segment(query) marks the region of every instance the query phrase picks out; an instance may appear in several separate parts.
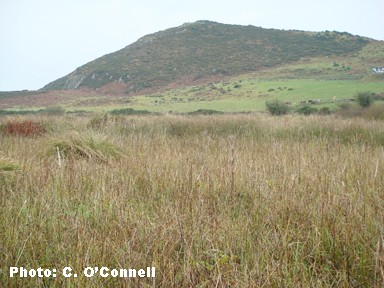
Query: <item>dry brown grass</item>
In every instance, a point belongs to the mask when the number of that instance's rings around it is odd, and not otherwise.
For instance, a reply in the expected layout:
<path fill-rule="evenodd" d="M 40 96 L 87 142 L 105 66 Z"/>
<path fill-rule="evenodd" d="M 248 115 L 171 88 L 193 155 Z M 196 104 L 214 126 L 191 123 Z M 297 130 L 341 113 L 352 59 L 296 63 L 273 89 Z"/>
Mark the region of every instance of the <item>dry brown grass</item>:
<path fill-rule="evenodd" d="M 383 226 L 384 196 L 384 128 L 381 122 L 359 119 L 341 119 L 330 116 L 286 116 L 279 118 L 252 115 L 128 117 L 117 123 L 110 122 L 97 133 L 103 133 L 111 143 L 121 148 L 128 157 L 106 163 L 63 158 L 61 167 L 55 160 L 35 158 L 38 145 L 33 138 L 0 137 L 0 145 L 6 154 L 29 168 L 0 180 L 0 240 L 2 268 L 0 282 L 3 286 L 78 287 L 146 287 L 352 287 L 381 287 L 384 283 Z M 69 266 L 80 274 L 85 267 L 132 268 L 156 267 L 156 279 L 132 279 L 92 277 L 64 278 L 59 272 L 57 278 L 9 278 L 10 266 L 59 269 Z M 71 129 L 85 132 L 89 118 L 42 118 L 51 128 L 48 137 L 58 137 Z"/>
<path fill-rule="evenodd" d="M 19 121 L 16 120 L 8 122 L 0 127 L 2 132 L 9 135 L 33 136 L 40 136 L 44 133 L 46 132 L 46 127 L 42 126 L 39 122 L 29 121 L 30 120 Z"/>

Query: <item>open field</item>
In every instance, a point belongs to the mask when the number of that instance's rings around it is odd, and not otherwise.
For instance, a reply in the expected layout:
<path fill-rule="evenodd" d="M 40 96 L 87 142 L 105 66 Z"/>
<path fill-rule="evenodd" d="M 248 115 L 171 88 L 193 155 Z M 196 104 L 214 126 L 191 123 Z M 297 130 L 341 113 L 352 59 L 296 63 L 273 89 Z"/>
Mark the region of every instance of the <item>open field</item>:
<path fill-rule="evenodd" d="M 384 82 L 364 83 L 360 83 L 356 81 L 325 81 L 313 80 L 281 81 L 267 81 L 243 80 L 228 84 L 221 82 L 215 84 L 181 89 L 159 95 L 159 97 L 139 96 L 133 97 L 132 102 L 125 107 L 131 107 L 135 109 L 145 109 L 150 111 L 159 112 L 177 111 L 178 112 L 188 112 L 200 109 L 211 109 L 228 112 L 255 111 L 261 111 L 265 110 L 265 100 L 278 99 L 291 102 L 293 105 L 298 104 L 302 101 L 314 100 L 320 99 L 324 102 L 332 100 L 335 95 L 339 99 L 344 99 L 353 98 L 358 91 L 370 91 L 379 94 L 384 92 Z M 324 106 L 333 107 L 335 103 L 324 103 Z M 223 95 L 220 90 L 227 91 Z M 240 87 L 235 88 L 236 84 Z"/>
<path fill-rule="evenodd" d="M 381 121 L 369 121 L 361 118 L 345 119 L 334 116 L 295 116 L 273 117 L 260 114 L 249 115 L 110 117 L 97 121 L 90 117 L 53 117 L 41 116 L 1 117 L 0 144 L 0 244 L 1 254 L 0 286 L 15 287 L 242 287 L 381 287 L 384 283 L 384 127 Z M 102 277 L 98 274 L 90 278 L 80 275 L 85 267 L 107 267 L 111 269 L 145 268 L 156 267 L 156 278 L 136 278 Z M 10 266 L 33 268 L 58 269 L 57 278 L 9 278 Z M 41 124 L 43 135 L 34 137 L 7 134 L 9 122 L 26 120 Z M 78 278 L 65 278 L 60 271 L 68 266 L 79 274 Z"/>
<path fill-rule="evenodd" d="M 212 109 L 226 112 L 259 111 L 265 110 L 265 100 L 278 99 L 296 104 L 302 101 L 320 99 L 324 102 L 321 106 L 335 107 L 335 103 L 324 103 L 335 96 L 339 99 L 353 98 L 358 91 L 370 91 L 377 94 L 384 93 L 384 82 L 371 82 L 367 83 L 349 80 L 333 80 L 321 81 L 314 79 L 279 81 L 269 81 L 253 79 L 248 80 L 245 76 L 238 79 L 231 79 L 235 82 L 220 81 L 212 84 L 168 90 L 160 94 L 127 97 L 113 96 L 100 96 L 91 95 L 78 98 L 74 95 L 72 100 L 55 102 L 51 94 L 39 96 L 30 96 L 35 98 L 30 100 L 30 105 L 20 103 L 29 103 L 26 98 L 19 99 L 17 98 L 4 100 L 3 109 L 19 111 L 44 109 L 45 105 L 36 107 L 33 103 L 46 102 L 46 106 L 60 104 L 68 111 L 80 110 L 91 111 L 109 111 L 114 109 L 131 108 L 138 110 L 145 110 L 162 113 L 171 111 L 176 112 L 188 112 L 200 109 Z M 63 94 L 76 93 L 78 92 L 59 92 Z M 48 97 L 44 101 L 38 97 Z"/>

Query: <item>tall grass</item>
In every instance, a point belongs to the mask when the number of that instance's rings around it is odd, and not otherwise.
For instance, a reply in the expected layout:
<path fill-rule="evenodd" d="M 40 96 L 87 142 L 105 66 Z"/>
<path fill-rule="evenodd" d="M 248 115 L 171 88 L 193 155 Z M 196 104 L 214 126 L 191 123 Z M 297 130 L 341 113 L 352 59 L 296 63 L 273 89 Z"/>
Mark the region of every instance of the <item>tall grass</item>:
<path fill-rule="evenodd" d="M 38 147 L 39 153 L 42 156 L 57 156 L 61 162 L 61 157 L 79 157 L 93 159 L 97 161 L 106 162 L 112 159 L 118 158 L 124 155 L 117 146 L 107 141 L 107 137 L 95 132 L 91 133 L 85 133 L 81 134 L 77 131 L 71 130 L 65 132 L 62 136 L 43 140 Z"/>
<path fill-rule="evenodd" d="M 379 287 L 384 284 L 383 210 L 384 206 L 384 154 L 383 150 L 384 128 L 381 122 L 359 118 L 347 119 L 330 116 L 292 116 L 272 117 L 263 115 L 167 116 L 130 116 L 118 122 L 108 122 L 100 131 L 89 127 L 87 118 L 43 118 L 52 127 L 41 140 L 64 137 L 70 129 L 87 133 L 100 133 L 127 156 L 106 162 L 86 161 L 74 158 L 59 165 L 55 159 L 34 157 L 41 144 L 33 138 L 0 137 L 0 147 L 6 147 L 5 153 L 29 168 L 10 175 L 0 185 L 1 216 L 0 239 L 2 270 L 0 282 L 3 286 L 78 287 L 90 286 L 155 287 Z M 156 278 L 134 279 L 91 277 L 65 278 L 58 272 L 57 278 L 9 278 L 10 266 L 59 269 L 69 266 L 80 275 L 85 267 L 132 268 L 156 267 Z"/>
<path fill-rule="evenodd" d="M 3 152 L 1 150 L 0 153 L 0 173 L 6 171 L 11 171 L 18 170 L 20 167 L 16 161 L 7 157 L 5 157 Z"/>

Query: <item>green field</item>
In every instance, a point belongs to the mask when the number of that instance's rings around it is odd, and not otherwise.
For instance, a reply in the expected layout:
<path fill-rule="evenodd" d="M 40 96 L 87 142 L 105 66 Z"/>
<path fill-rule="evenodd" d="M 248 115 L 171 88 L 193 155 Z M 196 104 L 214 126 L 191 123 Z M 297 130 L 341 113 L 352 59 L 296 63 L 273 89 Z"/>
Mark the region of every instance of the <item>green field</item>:
<path fill-rule="evenodd" d="M 362 83 L 355 81 L 330 81 L 308 80 L 284 81 L 254 81 L 244 80 L 241 82 L 236 82 L 229 84 L 222 82 L 212 84 L 199 87 L 192 87 L 168 91 L 159 97 L 138 96 L 134 97 L 129 105 L 118 107 L 130 107 L 136 109 L 144 109 L 155 112 L 166 112 L 170 111 L 185 112 L 194 111 L 200 109 L 211 109 L 228 112 L 255 111 L 265 110 L 265 100 L 278 99 L 284 101 L 290 101 L 292 105 L 297 104 L 301 101 L 315 100 L 320 99 L 324 102 L 332 100 L 335 95 L 339 99 L 344 99 L 353 98 L 358 91 L 370 91 L 374 93 L 379 94 L 384 92 L 384 82 Z M 337 103 L 325 103 L 320 106 L 334 107 Z M 232 90 L 223 94 L 219 92 L 221 87 L 225 88 L 224 91 Z M 171 98 L 183 99 L 183 101 L 175 101 Z M 238 88 L 234 88 L 236 84 L 241 86 Z M 268 92 L 271 89 L 275 90 Z"/>
<path fill-rule="evenodd" d="M 133 96 L 129 93 L 111 94 L 98 92 L 90 90 L 86 93 L 75 90 L 69 91 L 34 91 L 0 92 L 0 106 L 4 103 L 7 110 L 38 110 L 46 107 L 48 102 L 62 106 L 68 111 L 80 110 L 91 111 L 108 111 L 116 109 L 129 108 L 161 113 L 176 112 L 188 112 L 200 109 L 211 109 L 226 112 L 265 111 L 265 100 L 277 99 L 290 102 L 293 106 L 301 101 L 322 99 L 323 105 L 332 109 L 336 109 L 336 103 L 323 103 L 334 99 L 346 99 L 353 98 L 358 91 L 368 91 L 378 94 L 384 93 L 384 74 L 372 73 L 372 67 L 384 67 L 384 44 L 379 41 L 373 41 L 359 51 L 346 54 L 300 58 L 298 61 L 275 66 L 235 76 L 226 76 L 212 82 L 193 86 L 188 84 L 163 88 L 156 92 L 138 96 Z M 19 100 L 12 102 L 15 98 Z"/>
<path fill-rule="evenodd" d="M 88 111 L 109 111 L 114 109 L 131 108 L 138 110 L 147 110 L 153 112 L 166 113 L 170 111 L 183 113 L 193 111 L 200 109 L 211 109 L 226 112 L 234 112 L 265 111 L 265 101 L 273 99 L 292 102 L 292 107 L 299 105 L 300 101 L 316 100 L 321 99 L 322 103 L 318 107 L 326 106 L 332 109 L 336 109 L 338 101 L 334 103 L 325 103 L 332 100 L 335 95 L 337 99 L 345 99 L 354 98 L 355 94 L 360 91 L 369 91 L 378 94 L 384 93 L 384 82 L 368 82 L 348 80 L 320 80 L 312 79 L 281 81 L 266 81 L 263 79 L 248 79 L 244 76 L 233 79 L 229 82 L 222 81 L 215 83 L 199 86 L 186 87 L 178 89 L 172 89 L 159 94 L 151 95 L 135 96 L 131 98 L 129 103 L 124 102 L 125 97 L 120 98 L 124 104 L 110 104 L 97 106 L 79 107 L 76 103 L 85 99 L 95 101 L 109 99 L 105 96 L 99 96 L 84 97 L 61 104 L 67 111 L 83 110 Z M 45 107 L 33 107 L 21 109 L 19 105 L 7 110 L 21 111 L 24 110 L 37 110 Z"/>

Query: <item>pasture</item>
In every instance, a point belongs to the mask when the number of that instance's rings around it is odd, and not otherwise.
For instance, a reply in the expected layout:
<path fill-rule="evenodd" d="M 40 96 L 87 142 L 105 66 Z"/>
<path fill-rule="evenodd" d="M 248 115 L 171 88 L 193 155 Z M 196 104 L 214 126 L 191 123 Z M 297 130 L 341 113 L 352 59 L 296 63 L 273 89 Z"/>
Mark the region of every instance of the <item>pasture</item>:
<path fill-rule="evenodd" d="M 301 287 L 381 287 L 384 283 L 384 127 L 382 122 L 358 118 L 346 119 L 335 116 L 293 116 L 273 117 L 262 114 L 239 115 L 187 116 L 174 115 L 118 117 L 106 116 L 100 121 L 87 117 L 74 116 L 50 117 L 41 115 L 0 118 L 0 242 L 1 256 L 0 285 L 6 287 Z M 59 271 L 68 266 L 79 273 L 86 267 L 107 267 L 112 269 L 156 267 L 156 278 L 83 277 L 65 278 Z M 9 278 L 9 267 L 59 269 L 56 278 Z M 9 123 L 24 122 L 39 124 L 40 132 L 11 133 Z"/>
<path fill-rule="evenodd" d="M 196 87 L 190 87 L 182 89 L 171 90 L 156 97 L 140 96 L 134 96 L 130 103 L 123 106 L 135 108 L 136 109 L 144 109 L 155 112 L 186 112 L 195 111 L 199 109 L 212 109 L 226 112 L 259 111 L 265 110 L 265 104 L 266 100 L 277 99 L 290 102 L 294 105 L 304 101 L 320 99 L 324 102 L 332 100 L 335 96 L 339 99 L 346 99 L 353 98 L 358 91 L 370 91 L 374 93 L 379 94 L 384 92 L 384 87 L 383 82 L 361 83 L 357 81 L 343 80 L 327 80 L 321 81 L 313 79 L 303 80 L 279 81 L 270 81 L 250 79 L 244 80 L 245 76 L 240 78 L 230 83 L 222 82 Z M 327 106 L 332 108 L 336 108 L 336 103 L 325 103 L 317 107 Z M 235 88 L 237 84 L 239 87 Z"/>
<path fill-rule="evenodd" d="M 116 109 L 132 108 L 136 110 L 147 110 L 151 112 L 163 113 L 174 112 L 184 113 L 204 109 L 211 109 L 226 112 L 252 112 L 265 110 L 265 101 L 273 99 L 291 102 L 293 107 L 303 101 L 322 99 L 322 104 L 315 107 L 327 107 L 337 111 L 337 103 L 326 103 L 334 98 L 345 99 L 353 98 L 358 91 L 370 91 L 377 94 L 384 93 L 384 87 L 383 82 L 363 82 L 347 80 L 327 80 L 321 81 L 316 79 L 281 81 L 268 81 L 261 79 L 248 79 L 244 76 L 227 81 L 222 81 L 206 85 L 171 89 L 159 94 L 128 97 L 114 96 L 98 96 L 92 95 L 76 98 L 77 91 L 67 91 L 68 99 L 75 98 L 67 101 L 58 97 L 60 105 L 68 111 L 81 110 L 95 112 L 110 111 Z M 25 99 L 14 97 L 7 110 L 19 111 L 45 109 L 40 103 L 46 103 L 45 97 L 52 98 L 50 93 L 40 95 L 40 100 L 34 98 L 31 105 L 13 105 L 19 103 L 26 103 Z M 0 99 L 4 104 L 8 99 Z M 74 92 L 73 96 L 68 95 Z"/>

